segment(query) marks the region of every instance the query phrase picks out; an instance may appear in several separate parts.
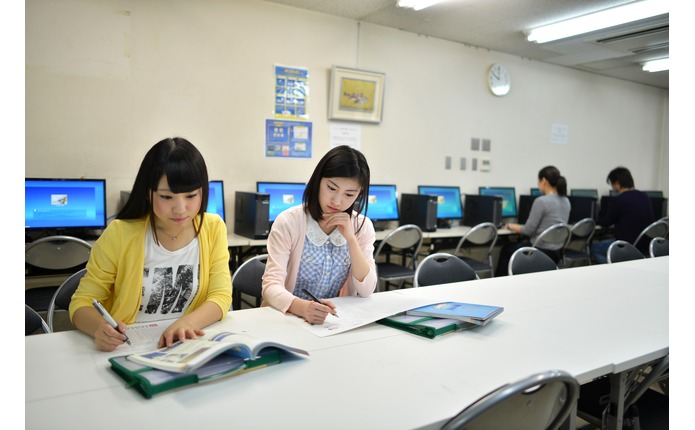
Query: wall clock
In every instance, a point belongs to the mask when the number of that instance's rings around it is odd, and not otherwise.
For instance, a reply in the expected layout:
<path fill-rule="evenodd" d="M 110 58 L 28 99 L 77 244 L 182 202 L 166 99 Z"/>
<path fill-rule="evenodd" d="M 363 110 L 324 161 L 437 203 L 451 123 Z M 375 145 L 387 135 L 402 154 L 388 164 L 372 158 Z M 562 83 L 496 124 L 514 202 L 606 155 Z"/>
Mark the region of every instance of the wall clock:
<path fill-rule="evenodd" d="M 490 67 L 487 74 L 489 90 L 496 96 L 504 96 L 510 91 L 511 85 L 511 76 L 508 69 L 504 66 L 495 62 Z"/>

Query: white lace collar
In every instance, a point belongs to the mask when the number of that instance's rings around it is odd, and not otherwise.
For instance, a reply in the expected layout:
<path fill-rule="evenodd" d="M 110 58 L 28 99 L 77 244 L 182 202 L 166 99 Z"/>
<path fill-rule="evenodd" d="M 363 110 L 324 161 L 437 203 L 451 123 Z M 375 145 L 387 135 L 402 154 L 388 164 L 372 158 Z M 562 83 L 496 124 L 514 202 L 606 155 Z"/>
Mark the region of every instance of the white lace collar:
<path fill-rule="evenodd" d="M 310 216 L 308 216 L 306 235 L 313 245 L 320 247 L 324 245 L 328 240 L 336 246 L 342 246 L 347 243 L 346 239 L 342 235 L 337 227 L 330 235 L 326 235 L 321 229 L 317 221 Z"/>

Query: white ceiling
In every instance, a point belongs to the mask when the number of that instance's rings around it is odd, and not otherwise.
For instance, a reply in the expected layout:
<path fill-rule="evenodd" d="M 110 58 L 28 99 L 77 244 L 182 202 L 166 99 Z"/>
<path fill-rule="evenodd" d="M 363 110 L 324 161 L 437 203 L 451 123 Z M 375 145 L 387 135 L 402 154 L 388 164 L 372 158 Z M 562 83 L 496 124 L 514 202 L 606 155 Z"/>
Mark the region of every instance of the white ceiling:
<path fill-rule="evenodd" d="M 631 2 L 631 0 L 452 0 L 418 11 L 397 7 L 398 0 L 264 0 L 271 2 L 347 18 L 456 42 L 553 64 L 560 65 L 660 88 L 669 89 L 669 71 L 650 73 L 642 71 L 641 62 L 669 56 L 669 14 L 647 20 L 557 42 L 552 42 L 541 45 L 526 41 L 523 31 L 531 28 Z"/>

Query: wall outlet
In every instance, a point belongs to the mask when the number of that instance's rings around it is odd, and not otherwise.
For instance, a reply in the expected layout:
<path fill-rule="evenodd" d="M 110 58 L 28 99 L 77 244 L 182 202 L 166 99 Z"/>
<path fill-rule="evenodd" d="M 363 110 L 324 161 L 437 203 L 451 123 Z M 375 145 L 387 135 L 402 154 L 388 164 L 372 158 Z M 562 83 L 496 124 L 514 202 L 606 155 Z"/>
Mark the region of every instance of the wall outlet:
<path fill-rule="evenodd" d="M 487 158 L 481 158 L 480 161 L 480 171 L 487 172 L 489 172 L 491 169 L 491 159 Z"/>

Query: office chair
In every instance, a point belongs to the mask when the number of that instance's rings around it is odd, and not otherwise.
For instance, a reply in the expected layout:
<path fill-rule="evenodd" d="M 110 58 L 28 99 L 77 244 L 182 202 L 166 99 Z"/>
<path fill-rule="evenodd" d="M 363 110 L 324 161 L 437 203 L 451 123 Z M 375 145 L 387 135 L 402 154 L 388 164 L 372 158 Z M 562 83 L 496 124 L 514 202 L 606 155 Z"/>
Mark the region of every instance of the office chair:
<path fill-rule="evenodd" d="M 237 310 L 241 309 L 243 303 L 250 307 L 260 307 L 262 302 L 262 277 L 265 271 L 268 254 L 262 254 L 253 257 L 240 265 L 234 272 L 232 276 L 232 310 Z M 247 295 L 254 297 L 255 301 L 253 303 L 242 296 Z"/>
<path fill-rule="evenodd" d="M 654 237 L 650 242 L 649 249 L 649 253 L 650 257 L 654 257 L 667 256 L 669 255 L 669 240 L 662 237 Z"/>
<path fill-rule="evenodd" d="M 637 238 L 632 244 L 636 247 L 646 256 L 648 256 L 649 248 L 649 242 L 656 237 L 668 238 L 669 226 L 668 217 L 664 217 L 654 222 L 648 226 L 639 234 Z"/>
<path fill-rule="evenodd" d="M 492 222 L 484 222 L 474 226 L 460 239 L 454 252 L 454 254 L 467 263 L 476 273 L 483 272 L 489 272 L 490 277 L 494 277 L 494 269 L 492 252 L 496 243 L 498 234 L 497 227 Z M 469 243 L 478 247 L 483 246 L 487 246 L 487 248 L 484 261 L 470 257 L 471 248 L 467 244 Z M 468 253 L 469 255 L 461 255 L 462 251 Z"/>
<path fill-rule="evenodd" d="M 49 303 L 47 313 L 47 322 L 49 329 L 53 332 L 59 331 L 55 329 L 56 316 L 60 313 L 67 313 L 71 300 L 72 296 L 76 290 L 83 276 L 87 273 L 87 269 L 81 269 L 66 279 L 56 290 Z"/>
<path fill-rule="evenodd" d="M 478 276 L 472 267 L 455 255 L 447 253 L 436 253 L 427 256 L 418 264 L 414 274 L 413 287 L 419 287 L 465 281 L 478 279 Z"/>
<path fill-rule="evenodd" d="M 571 228 L 571 235 L 567 245 L 564 251 L 562 262 L 562 267 L 568 267 L 572 266 L 572 263 L 578 261 L 586 261 L 590 266 L 591 262 L 590 246 L 596 227 L 596 223 L 593 218 L 584 218 L 575 223 Z M 572 248 L 572 244 L 577 241 L 581 241 L 581 248 L 579 249 Z"/>
<path fill-rule="evenodd" d="M 557 264 L 546 254 L 542 250 L 531 247 L 523 247 L 516 250 L 511 256 L 508 267 L 508 275 L 515 275 L 553 270 L 557 270 L 558 268 Z"/>
<path fill-rule="evenodd" d="M 41 329 L 43 333 L 50 333 L 51 331 L 48 326 L 44 319 L 33 309 L 29 306 L 25 304 L 25 336 L 33 334 Z"/>
<path fill-rule="evenodd" d="M 567 224 L 561 223 L 557 223 L 547 228 L 533 241 L 531 246 L 538 249 L 546 250 L 551 253 L 557 255 L 557 258 L 551 257 L 556 264 L 563 260 L 564 252 L 569 242 L 571 235 L 571 229 Z M 557 245 L 558 249 L 549 249 L 548 245 Z"/>
<path fill-rule="evenodd" d="M 607 253 L 607 263 L 613 263 L 646 258 L 645 257 L 642 252 L 634 245 L 622 240 L 617 240 L 610 244 Z"/>
<path fill-rule="evenodd" d="M 579 392 L 579 382 L 567 372 L 558 370 L 551 370 L 532 375 L 514 382 L 502 386 L 484 396 L 460 412 L 443 425 L 442 430 L 478 430 L 514 428 L 516 430 L 553 430 L 558 429 L 570 414 L 577 400 Z"/>
<path fill-rule="evenodd" d="M 90 256 L 92 245 L 84 240 L 72 236 L 60 235 L 44 237 L 25 244 L 25 267 L 28 277 L 36 275 L 46 275 L 63 276 L 68 276 L 78 270 L 84 268 Z M 25 291 L 25 302 L 38 312 L 47 310 L 49 300 L 59 286 L 57 285 L 32 288 Z"/>
<path fill-rule="evenodd" d="M 669 355 L 628 370 L 624 375 L 612 374 L 598 378 L 581 386 L 577 407 L 577 416 L 589 424 L 580 427 L 580 430 L 603 429 L 611 427 L 609 421 L 617 421 L 616 403 L 622 393 L 623 401 L 623 429 L 638 430 L 660 430 L 668 427 L 668 391 L 662 384 L 668 380 L 669 372 Z M 620 383 L 620 379 L 624 380 L 624 389 L 620 390 L 610 388 Z M 663 392 L 658 392 L 657 387 Z"/>
<path fill-rule="evenodd" d="M 405 282 L 413 280 L 417 263 L 417 257 L 423 241 L 423 234 L 421 228 L 414 224 L 405 224 L 388 233 L 386 237 L 379 243 L 374 255 L 378 278 L 378 282 L 383 284 L 387 291 L 391 282 L 398 282 L 398 288 L 402 288 Z M 401 264 L 390 261 L 396 254 L 400 254 Z M 380 262 L 380 256 L 384 261 Z"/>

